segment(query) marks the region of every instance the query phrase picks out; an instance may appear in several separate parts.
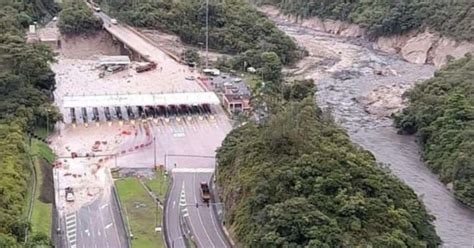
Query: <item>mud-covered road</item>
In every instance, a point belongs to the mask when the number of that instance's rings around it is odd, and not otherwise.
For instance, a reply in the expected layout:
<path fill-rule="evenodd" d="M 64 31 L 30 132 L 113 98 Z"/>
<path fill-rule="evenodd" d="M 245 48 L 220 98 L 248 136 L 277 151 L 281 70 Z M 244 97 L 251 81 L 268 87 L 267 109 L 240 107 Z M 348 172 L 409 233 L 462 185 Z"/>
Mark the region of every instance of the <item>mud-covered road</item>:
<path fill-rule="evenodd" d="M 323 108 L 329 109 L 340 124 L 347 129 L 353 141 L 371 151 L 381 163 L 387 164 L 395 175 L 411 187 L 423 201 L 430 213 L 436 217 L 435 224 L 437 232 L 443 241 L 443 247 L 455 247 L 466 248 L 474 246 L 474 212 L 457 201 L 452 194 L 420 160 L 419 148 L 413 137 L 397 135 L 395 130 L 392 126 L 392 121 L 388 116 L 402 107 L 401 94 L 418 80 L 426 79 L 432 76 L 435 68 L 428 65 L 416 65 L 405 62 L 396 56 L 377 52 L 371 49 L 371 45 L 367 41 L 342 38 L 308 29 L 292 23 L 286 22 L 282 19 L 274 19 L 278 27 L 306 48 L 310 55 L 293 67 L 285 71 L 296 78 L 311 78 L 315 80 L 318 89 L 317 102 Z"/>

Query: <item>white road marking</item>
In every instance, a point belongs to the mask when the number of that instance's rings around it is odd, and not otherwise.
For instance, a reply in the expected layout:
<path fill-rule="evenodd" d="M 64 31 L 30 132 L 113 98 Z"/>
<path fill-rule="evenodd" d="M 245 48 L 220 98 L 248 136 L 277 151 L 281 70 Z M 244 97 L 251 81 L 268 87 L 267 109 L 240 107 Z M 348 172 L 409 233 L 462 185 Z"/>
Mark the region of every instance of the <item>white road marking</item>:
<path fill-rule="evenodd" d="M 215 218 L 211 209 L 210 207 L 209 209 L 211 217 L 212 220 L 214 224 L 214 228 L 220 240 L 224 245 L 225 248 L 226 244 L 221 236 L 221 234 L 217 228 L 218 224 L 216 218 Z"/>
<path fill-rule="evenodd" d="M 210 236 L 207 231 L 202 219 L 202 218 L 198 209 L 196 209 L 196 210 L 200 223 L 201 224 L 206 235 L 209 240 L 210 244 L 211 242 L 212 247 L 215 247 Z M 195 202 L 198 202 L 197 197 L 194 189 L 193 193 L 194 191 L 193 195 L 194 193 Z M 195 174 L 193 174 L 193 185 L 195 185 Z"/>
<path fill-rule="evenodd" d="M 214 172 L 214 168 L 173 168 L 172 171 L 174 173 L 212 173 Z"/>
<path fill-rule="evenodd" d="M 101 233 L 99 229 L 98 232 L 98 236 L 101 236 Z"/>
<path fill-rule="evenodd" d="M 173 205 L 172 208 L 175 208 L 176 202 L 177 201 L 173 201 Z"/>
<path fill-rule="evenodd" d="M 114 223 L 109 223 L 106 227 L 105 225 L 105 229 L 106 229 L 110 228 L 113 224 Z"/>
<path fill-rule="evenodd" d="M 99 208 L 102 209 L 108 206 L 107 202 L 106 204 L 103 205 Z"/>

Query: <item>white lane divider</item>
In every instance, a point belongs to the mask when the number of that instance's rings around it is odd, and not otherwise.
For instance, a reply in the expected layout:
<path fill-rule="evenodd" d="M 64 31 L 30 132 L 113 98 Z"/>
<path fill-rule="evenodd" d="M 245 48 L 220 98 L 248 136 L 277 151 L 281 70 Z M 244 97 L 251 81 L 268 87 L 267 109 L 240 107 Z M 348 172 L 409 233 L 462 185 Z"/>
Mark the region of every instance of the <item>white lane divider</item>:
<path fill-rule="evenodd" d="M 180 202 L 179 204 L 181 208 L 181 212 L 183 215 L 183 217 L 188 217 L 189 215 L 187 207 L 186 199 L 185 194 L 185 188 L 184 183 L 183 181 L 182 188 L 180 196 Z"/>

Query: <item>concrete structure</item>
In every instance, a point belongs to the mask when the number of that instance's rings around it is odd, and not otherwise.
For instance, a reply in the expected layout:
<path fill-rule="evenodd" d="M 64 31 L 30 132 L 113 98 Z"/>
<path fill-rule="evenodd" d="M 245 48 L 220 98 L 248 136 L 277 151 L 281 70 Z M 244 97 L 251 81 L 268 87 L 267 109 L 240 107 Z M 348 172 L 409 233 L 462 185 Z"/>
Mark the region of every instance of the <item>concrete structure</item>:
<path fill-rule="evenodd" d="M 103 56 L 99 58 L 98 66 L 102 66 L 117 65 L 121 65 L 128 66 L 131 62 L 129 57 L 127 56 Z"/>
<path fill-rule="evenodd" d="M 251 93 L 247 85 L 240 78 L 224 77 L 219 76 L 213 78 L 213 85 L 215 90 L 219 96 L 222 104 L 229 113 L 237 113 L 249 111 L 251 109 L 250 104 Z"/>

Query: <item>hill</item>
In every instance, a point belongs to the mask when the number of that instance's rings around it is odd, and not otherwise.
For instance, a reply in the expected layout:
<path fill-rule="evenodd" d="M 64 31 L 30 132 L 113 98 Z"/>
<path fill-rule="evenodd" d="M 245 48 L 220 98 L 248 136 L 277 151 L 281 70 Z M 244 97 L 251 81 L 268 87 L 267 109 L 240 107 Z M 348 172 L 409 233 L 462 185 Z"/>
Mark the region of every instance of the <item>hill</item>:
<path fill-rule="evenodd" d="M 388 0 L 373 1 L 355 0 L 351 1 L 339 0 L 256 0 L 256 4 L 268 4 L 276 6 L 281 9 L 282 13 L 291 14 L 303 18 L 315 16 L 323 19 L 327 18 L 331 19 L 344 21 L 357 24 L 367 29 L 370 36 L 375 37 L 396 34 L 400 34 L 408 31 L 428 28 L 435 30 L 444 35 L 459 40 L 463 40 L 474 41 L 474 1 L 441 1 L 419 0 L 400 0 L 396 1 Z"/>
<path fill-rule="evenodd" d="M 416 134 L 423 151 L 423 158 L 428 166 L 436 173 L 444 183 L 452 185 L 456 195 L 463 202 L 474 208 L 474 75 L 474 60 L 471 55 L 450 63 L 435 73 L 434 77 L 419 84 L 407 93 L 409 104 L 400 115 L 396 116 L 395 122 L 401 133 L 410 134 Z"/>

